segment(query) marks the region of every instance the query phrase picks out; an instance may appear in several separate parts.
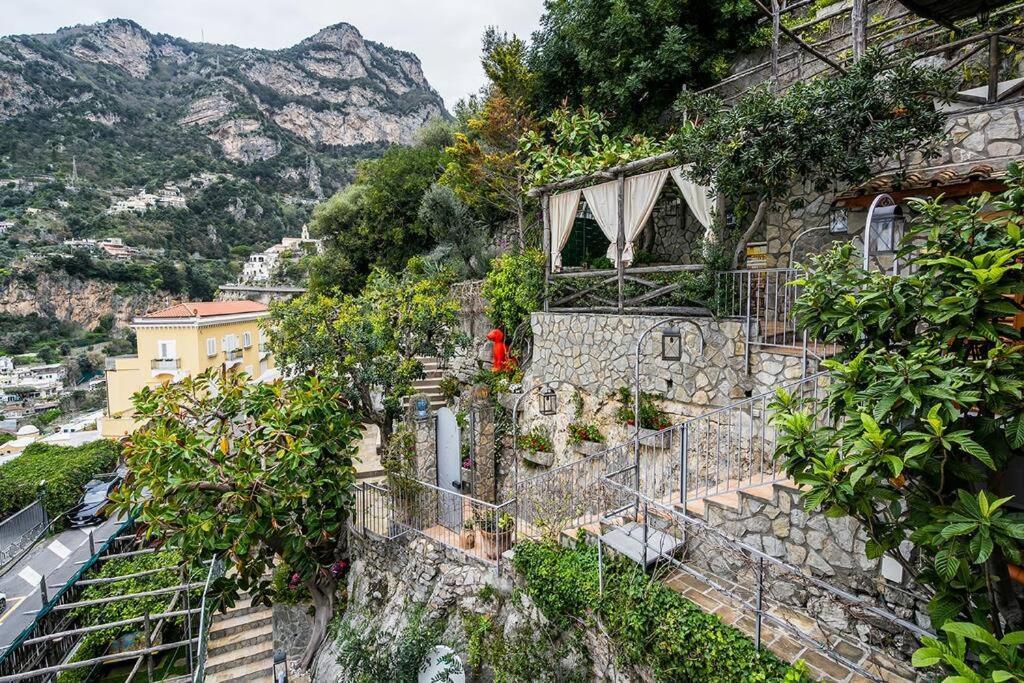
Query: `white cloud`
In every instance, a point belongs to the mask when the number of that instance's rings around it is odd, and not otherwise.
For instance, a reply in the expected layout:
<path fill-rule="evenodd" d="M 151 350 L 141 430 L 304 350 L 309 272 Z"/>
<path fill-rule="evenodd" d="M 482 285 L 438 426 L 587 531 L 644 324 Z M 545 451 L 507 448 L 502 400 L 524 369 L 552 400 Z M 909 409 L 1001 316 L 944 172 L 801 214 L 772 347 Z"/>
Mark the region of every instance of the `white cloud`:
<path fill-rule="evenodd" d="M 4 34 L 49 33 L 62 26 L 97 22 L 116 17 L 132 19 L 150 31 L 169 34 L 190 40 L 232 44 L 244 47 L 275 49 L 291 46 L 325 26 L 344 21 L 356 26 L 365 38 L 419 55 L 428 81 L 441 93 L 449 110 L 457 100 L 474 92 L 485 82 L 479 60 L 481 35 L 488 24 L 527 38 L 537 28 L 544 0 L 337 0 L 145 0 L 47 0 L 43 2 L 0 0 L 0 29 Z"/>

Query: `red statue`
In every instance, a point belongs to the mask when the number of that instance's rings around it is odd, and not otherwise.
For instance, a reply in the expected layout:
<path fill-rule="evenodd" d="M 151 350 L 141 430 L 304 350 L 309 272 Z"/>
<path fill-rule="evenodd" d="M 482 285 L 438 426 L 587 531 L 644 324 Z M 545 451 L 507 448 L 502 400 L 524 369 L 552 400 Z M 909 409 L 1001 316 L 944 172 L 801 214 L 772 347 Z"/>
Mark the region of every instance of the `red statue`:
<path fill-rule="evenodd" d="M 514 368 L 517 364 L 516 359 L 512 357 L 508 354 L 508 348 L 504 340 L 504 333 L 499 329 L 495 328 L 488 333 L 487 339 L 492 342 L 492 370 L 496 372 L 503 372 Z"/>

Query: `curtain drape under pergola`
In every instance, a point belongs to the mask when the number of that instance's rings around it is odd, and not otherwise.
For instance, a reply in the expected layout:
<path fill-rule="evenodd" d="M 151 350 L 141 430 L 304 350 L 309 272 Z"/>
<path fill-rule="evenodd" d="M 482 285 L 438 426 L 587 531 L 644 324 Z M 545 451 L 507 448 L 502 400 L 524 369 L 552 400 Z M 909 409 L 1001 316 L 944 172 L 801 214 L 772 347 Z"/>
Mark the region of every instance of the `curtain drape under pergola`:
<path fill-rule="evenodd" d="M 628 267 L 634 259 L 633 244 L 650 217 L 667 177 L 671 174 L 691 212 L 707 230 L 711 229 L 715 199 L 709 188 L 694 183 L 684 176 L 684 167 L 675 167 L 627 177 L 624 182 L 624 223 L 625 243 L 622 260 Z M 611 181 L 582 188 L 582 194 L 601 231 L 610 243 L 606 256 L 617 265 L 618 199 L 618 181 Z M 561 267 L 561 252 L 568 240 L 579 205 L 581 190 L 573 190 L 550 196 L 549 204 L 549 226 L 551 231 L 552 269 L 558 271 Z"/>

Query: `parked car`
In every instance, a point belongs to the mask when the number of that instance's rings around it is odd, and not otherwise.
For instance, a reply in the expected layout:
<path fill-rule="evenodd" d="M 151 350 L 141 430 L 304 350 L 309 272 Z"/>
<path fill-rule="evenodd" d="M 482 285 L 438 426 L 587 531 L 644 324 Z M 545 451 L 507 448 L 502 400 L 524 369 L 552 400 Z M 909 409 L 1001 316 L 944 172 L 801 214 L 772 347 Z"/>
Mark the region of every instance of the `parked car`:
<path fill-rule="evenodd" d="M 7 604 L 7 597 L 5 593 L 0 593 L 0 615 L 6 610 Z"/>
<path fill-rule="evenodd" d="M 91 479 L 85 486 L 84 494 L 79 504 L 69 511 L 69 522 L 72 527 L 92 526 L 101 522 L 107 518 L 106 507 L 110 500 L 110 493 L 118 488 L 124 479 L 121 475 L 117 474 L 106 478 Z"/>

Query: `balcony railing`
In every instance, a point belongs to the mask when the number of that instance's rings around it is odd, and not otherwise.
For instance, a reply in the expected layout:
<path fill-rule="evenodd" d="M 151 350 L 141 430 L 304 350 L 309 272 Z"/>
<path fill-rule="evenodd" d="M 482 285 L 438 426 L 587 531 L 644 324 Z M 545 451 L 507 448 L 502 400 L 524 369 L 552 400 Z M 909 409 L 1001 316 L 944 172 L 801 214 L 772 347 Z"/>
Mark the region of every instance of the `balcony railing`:
<path fill-rule="evenodd" d="M 265 354 L 271 351 L 269 343 L 263 342 L 258 345 L 258 350 L 260 354 Z"/>
<path fill-rule="evenodd" d="M 160 358 L 151 360 L 151 368 L 154 370 L 159 370 L 174 371 L 180 369 L 181 365 L 181 358 Z"/>
<path fill-rule="evenodd" d="M 241 361 L 243 354 L 243 349 L 236 349 L 234 350 L 229 350 L 224 352 L 226 362 L 227 361 Z"/>

